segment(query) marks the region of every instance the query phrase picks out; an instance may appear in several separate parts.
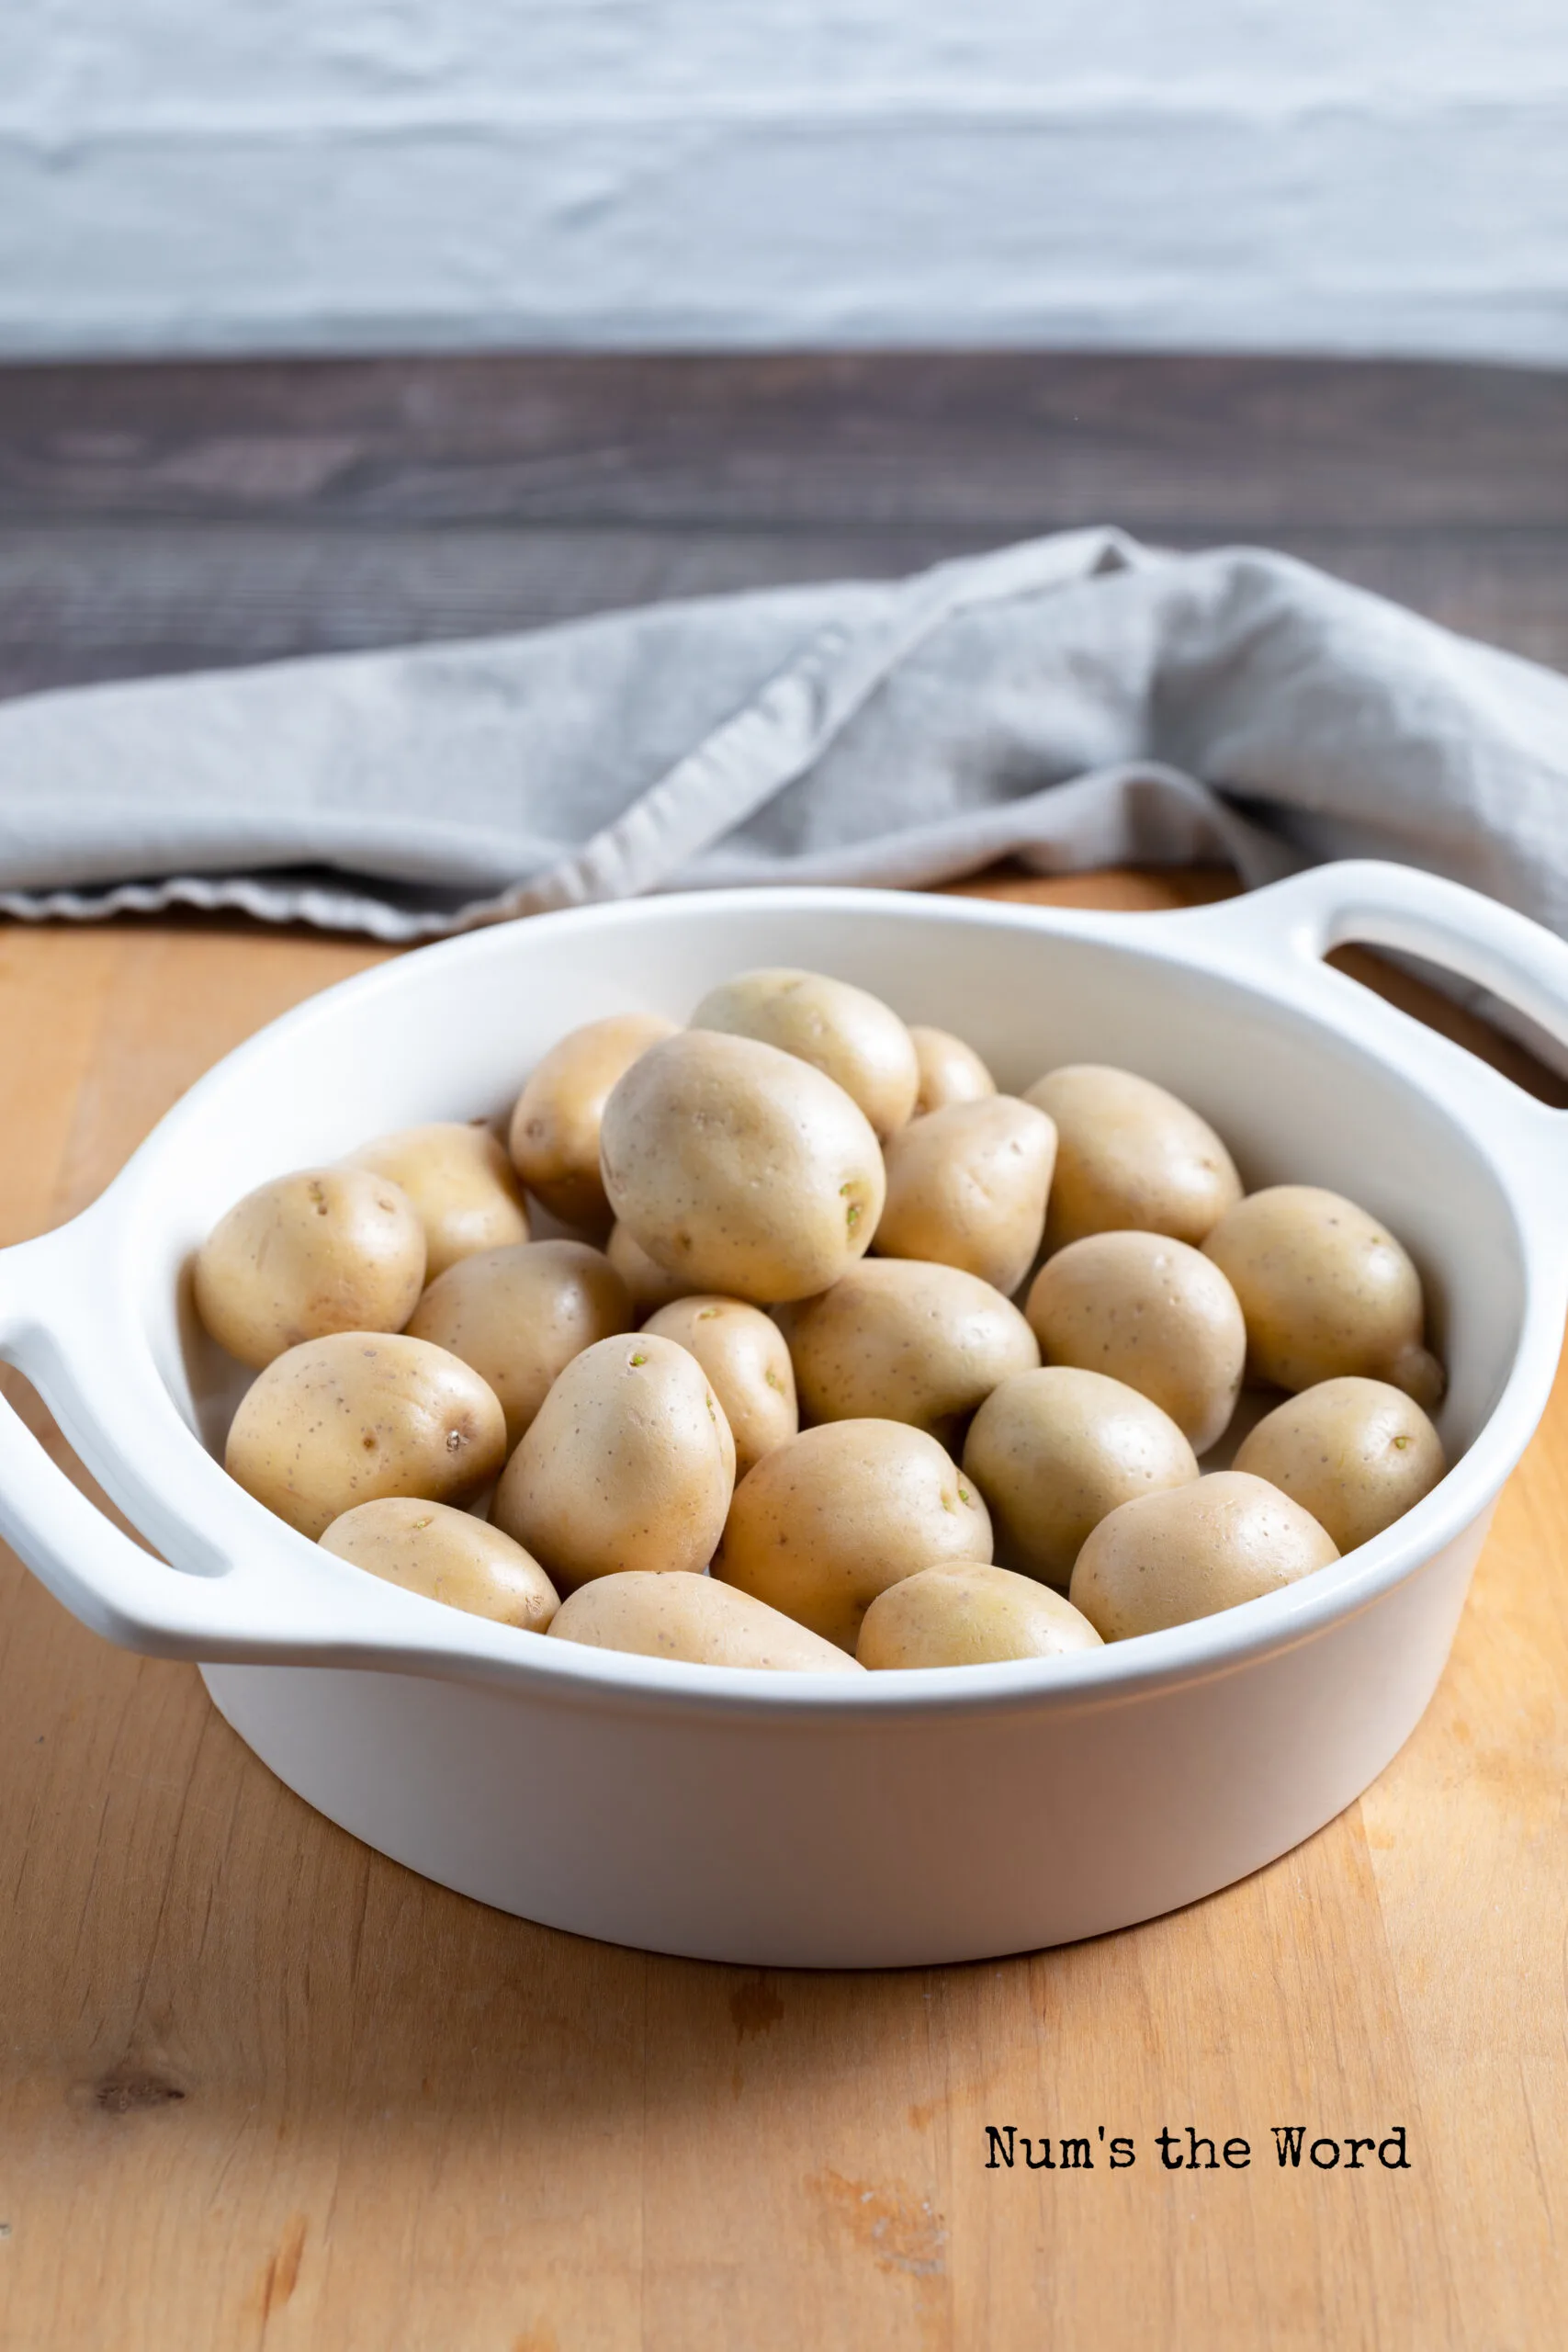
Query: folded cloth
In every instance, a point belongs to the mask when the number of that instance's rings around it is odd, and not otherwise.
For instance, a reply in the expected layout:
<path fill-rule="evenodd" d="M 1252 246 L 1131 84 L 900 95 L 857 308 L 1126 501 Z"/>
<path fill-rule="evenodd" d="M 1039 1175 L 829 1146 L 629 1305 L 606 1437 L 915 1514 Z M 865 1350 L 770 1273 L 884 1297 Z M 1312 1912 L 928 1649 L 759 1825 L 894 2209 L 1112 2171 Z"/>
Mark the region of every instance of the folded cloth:
<path fill-rule="evenodd" d="M 1172 556 L 1102 529 L 1067 533 L 944 565 L 897 583 L 845 583 L 664 605 L 519 636 L 42 695 L 0 707 L 0 910 L 17 917 L 87 917 L 186 904 L 418 940 L 535 910 L 676 887 L 799 880 L 927 885 L 1010 854 L 1049 873 L 1118 862 L 1229 861 L 1249 883 L 1333 855 L 1390 855 L 1469 882 L 1568 933 L 1568 679 L 1441 628 L 1286 557 L 1246 548 Z"/>

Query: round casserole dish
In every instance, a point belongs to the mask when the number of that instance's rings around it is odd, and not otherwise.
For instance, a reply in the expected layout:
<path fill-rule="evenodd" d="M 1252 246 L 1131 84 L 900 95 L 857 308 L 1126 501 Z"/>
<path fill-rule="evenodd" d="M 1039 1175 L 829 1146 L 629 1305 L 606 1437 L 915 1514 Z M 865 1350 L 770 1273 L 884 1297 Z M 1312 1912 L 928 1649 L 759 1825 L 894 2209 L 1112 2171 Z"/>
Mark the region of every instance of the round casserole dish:
<path fill-rule="evenodd" d="M 162 1558 L 118 1532 L 0 1407 L 0 1530 L 62 1601 L 104 1635 L 139 1650 L 197 1660 L 218 1708 L 276 1775 L 351 1833 L 441 1883 L 534 1920 L 660 1951 L 761 1965 L 878 1966 L 979 1958 L 1099 1934 L 1196 1899 L 1280 1855 L 1359 1794 L 1411 1733 L 1440 1674 L 1496 1495 L 1535 1429 L 1555 1372 L 1568 1288 L 1568 1120 L 1323 964 L 1325 949 L 1348 939 L 1412 951 L 1475 979 L 1568 1038 L 1568 946 L 1484 898 L 1403 867 L 1359 863 L 1323 868 L 1218 907 L 1171 914 L 1100 915 L 838 888 L 715 893 L 585 909 L 478 933 L 399 959 L 307 1002 L 226 1058 L 172 1111 L 97 1203 L 65 1228 L 0 1254 L 0 1353 L 33 1380 L 87 1465 Z M 1125 1063 L 1189 1099 L 1226 1136 L 1249 1187 L 1287 1178 L 1346 1191 L 1391 1225 L 1419 1262 L 1452 1385 L 1439 1419 L 1453 1469 L 1435 1491 L 1380 1539 L 1294 1589 L 1187 1626 L 1067 1659 L 845 1679 L 712 1669 L 551 1643 L 407 1594 L 309 1544 L 227 1479 L 217 1456 L 243 1377 L 201 1335 L 189 1305 L 190 1253 L 228 1204 L 263 1179 L 417 1121 L 503 1112 L 541 1050 L 579 1023 L 636 1007 L 683 1017 L 716 979 L 763 962 L 826 968 L 973 1041 L 1008 1089 L 1067 1058 Z"/>

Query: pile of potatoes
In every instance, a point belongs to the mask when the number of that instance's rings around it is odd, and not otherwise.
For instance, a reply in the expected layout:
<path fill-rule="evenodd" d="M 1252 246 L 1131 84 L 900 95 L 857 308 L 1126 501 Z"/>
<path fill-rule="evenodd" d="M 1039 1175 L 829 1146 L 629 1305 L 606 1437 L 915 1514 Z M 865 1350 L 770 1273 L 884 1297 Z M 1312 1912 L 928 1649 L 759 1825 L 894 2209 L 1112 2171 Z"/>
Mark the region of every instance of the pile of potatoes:
<path fill-rule="evenodd" d="M 1416 1270 L 1397 1239 L 1349 1199 L 1291 1183 L 1247 1194 L 1224 1144 L 1194 1111 L 1139 1074 L 1096 1065 L 1057 1067 L 1010 1098 L 962 1040 L 905 1023 L 875 997 L 817 973 L 747 971 L 705 996 L 685 1027 L 636 1012 L 591 1023 L 553 1046 L 523 1085 L 504 1144 L 481 1123 L 421 1125 L 261 1186 L 227 1213 L 196 1257 L 194 1298 L 209 1332 L 257 1374 L 232 1419 L 226 1467 L 253 1497 L 344 1560 L 417 1592 L 549 1638 L 716 1665 L 849 1673 L 1049 1657 L 1179 1624 L 1291 1584 L 1381 1532 L 1434 1487 L 1446 1464 L 1428 1411 L 1443 1392 Z M 1224 1468 L 1200 1467 L 1230 1431 L 1245 1383 L 1262 1409 Z M 531 1239 L 526 1193 L 577 1237 Z"/>

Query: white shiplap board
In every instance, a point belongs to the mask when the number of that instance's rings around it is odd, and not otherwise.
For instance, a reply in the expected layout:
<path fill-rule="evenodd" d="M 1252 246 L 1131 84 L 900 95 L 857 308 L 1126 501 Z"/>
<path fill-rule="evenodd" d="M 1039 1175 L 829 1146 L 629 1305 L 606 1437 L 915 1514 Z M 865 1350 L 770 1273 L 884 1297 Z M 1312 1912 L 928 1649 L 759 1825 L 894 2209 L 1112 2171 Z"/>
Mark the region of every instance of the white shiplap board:
<path fill-rule="evenodd" d="M 701 345 L 976 343 L 1343 349 L 1568 360 L 1568 1 L 1283 0 L 18 0 L 0 9 L 0 352 L 315 349 L 470 345 Z"/>

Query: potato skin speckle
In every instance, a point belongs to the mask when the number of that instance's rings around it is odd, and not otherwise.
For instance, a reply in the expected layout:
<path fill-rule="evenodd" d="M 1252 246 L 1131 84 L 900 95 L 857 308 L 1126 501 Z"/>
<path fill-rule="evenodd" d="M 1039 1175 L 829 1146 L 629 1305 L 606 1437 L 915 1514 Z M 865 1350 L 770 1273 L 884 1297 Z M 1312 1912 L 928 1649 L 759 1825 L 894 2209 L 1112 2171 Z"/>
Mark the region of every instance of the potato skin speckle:
<path fill-rule="evenodd" d="M 1339 1552 L 1325 1530 L 1298 1503 L 1255 1476 L 1231 1470 L 1122 1504 L 1100 1521 L 1086 1541 L 1075 1564 L 1068 1598 L 1108 1642 L 1176 1626 L 1280 1589 L 1337 1559 Z"/>
<path fill-rule="evenodd" d="M 500 1403 L 478 1374 L 446 1350 L 403 1335 L 342 1333 L 303 1343 L 278 1357 L 263 1371 L 241 1401 L 227 1439 L 224 1466 L 254 1498 L 312 1540 L 355 1504 L 390 1496 L 460 1504 L 474 1498 L 496 1475 L 505 1456 L 505 1424 Z"/>
<path fill-rule="evenodd" d="M 998 1562 L 1066 1591 L 1080 1549 L 1096 1526 L 1120 1505 L 1137 1497 L 1197 1481 L 1200 1471 L 1192 1448 L 1176 1423 L 1154 1401 L 1113 1377 L 1077 1367 L 1047 1366 L 1003 1381 L 981 1407 L 969 1428 L 963 1456 L 964 1471 L 975 1481 L 992 1512 Z"/>
<path fill-rule="evenodd" d="M 886 1004 L 863 989 L 824 975 L 793 967 L 766 967 L 738 974 L 706 994 L 692 1014 L 691 1028 L 749 1036 L 781 1049 L 816 1068 L 842 1089 L 863 1113 L 881 1142 L 897 1133 L 913 1114 L 919 1086 L 919 1062 L 910 1032 Z"/>
<path fill-rule="evenodd" d="M 413 1310 L 424 1281 L 427 1252 L 423 1227 L 412 1202 L 396 1183 L 380 1172 L 357 1168 L 327 1166 L 296 1171 L 259 1186 L 225 1213 L 197 1252 L 194 1268 L 194 1299 L 204 1327 L 230 1353 L 256 1370 L 304 1341 L 344 1331 L 400 1329 Z"/>
<path fill-rule="evenodd" d="M 1343 1376 L 1306 1388 L 1276 1408 L 1255 1426 L 1237 1451 L 1234 1467 L 1267 1479 L 1312 1513 L 1345 1554 L 1371 1540 L 1421 1499 L 1445 1476 L 1446 1461 L 1438 1430 L 1416 1401 L 1391 1383 Z"/>
<path fill-rule="evenodd" d="M 789 1351 L 777 1326 L 763 1311 L 744 1302 L 699 1294 L 660 1308 L 643 1326 L 645 1333 L 671 1340 L 692 1352 L 706 1374 L 732 1431 L 736 1444 L 738 1478 L 744 1476 L 764 1454 L 796 1433 L 799 1425 L 795 1384 Z"/>
<path fill-rule="evenodd" d="M 1062 1595 L 1036 1580 L 996 1566 L 976 1563 L 928 1567 L 888 1587 L 871 1603 L 862 1625 L 855 1655 L 863 1666 L 878 1671 L 956 1667 L 1062 1656 L 1101 1646 L 1100 1635 Z"/>
<path fill-rule="evenodd" d="M 752 1038 L 693 1029 L 650 1047 L 616 1084 L 605 1106 L 600 1147 L 604 1184 L 618 1220 L 648 1256 L 682 1283 L 684 1294 L 705 1291 L 762 1305 L 806 1297 L 829 1287 L 863 1253 L 883 1208 L 885 1180 L 881 1151 L 868 1121 L 842 1088 L 804 1061 Z"/>
<path fill-rule="evenodd" d="M 719 1542 L 734 1486 L 736 1451 L 732 1434 L 696 1357 L 673 1340 L 647 1333 L 603 1340 L 573 1358 L 558 1378 L 506 1466 L 491 1505 L 491 1520 L 536 1557 L 562 1593 L 618 1571 L 702 1571 Z"/>
<path fill-rule="evenodd" d="M 558 1597 L 542 1567 L 508 1536 L 467 1511 L 417 1498 L 386 1498 L 355 1506 L 332 1522 L 319 1539 L 322 1548 L 384 1579 L 444 1603 L 520 1629 L 543 1634 L 559 1608 Z"/>
<path fill-rule="evenodd" d="M 583 1242 L 564 1238 L 528 1242 L 476 1253 L 460 1261 L 428 1286 L 408 1325 L 410 1334 L 429 1340 L 472 1364 L 496 1394 L 506 1416 L 508 1447 L 518 1444 L 556 1378 L 574 1356 L 599 1340 L 630 1329 L 634 1316 L 626 1285 L 603 1252 Z"/>
<path fill-rule="evenodd" d="M 676 1570 L 653 1577 L 620 1571 L 581 1586 L 567 1601 L 550 1629 L 552 1638 L 646 1656 L 763 1671 L 857 1674 L 863 1670 L 843 1652 L 774 1609 L 709 1577 Z"/>
<path fill-rule="evenodd" d="M 879 1592 L 901 1577 L 946 1560 L 989 1561 L 992 1528 L 984 1504 L 935 1439 L 901 1422 L 863 1418 L 811 1428 L 766 1455 L 737 1488 L 714 1575 L 787 1614 L 852 1655 L 865 1611 Z"/>
<path fill-rule="evenodd" d="M 1253 1193 L 1226 1213 L 1205 1239 L 1202 1251 L 1226 1274 L 1240 1302 L 1247 1329 L 1247 1376 L 1295 1392 L 1342 1375 L 1389 1381 L 1428 1408 L 1439 1402 L 1446 1383 L 1442 1366 L 1424 1345 L 1425 1303 L 1419 1274 L 1404 1249 L 1381 1224 L 1351 1200 L 1321 1187 L 1284 1184 Z"/>
<path fill-rule="evenodd" d="M 974 1274 L 1010 1297 L 1027 1275 L 1041 1245 L 1056 1150 L 1055 1128 L 1045 1113 L 1015 1098 L 993 1094 L 985 1100 L 957 1102 L 914 1119 L 886 1145 L 887 1199 L 872 1246 L 877 1255 L 940 1262 Z"/>
<path fill-rule="evenodd" d="M 600 1132 L 605 1102 L 617 1080 L 648 1047 L 671 1034 L 675 1024 L 664 1016 L 646 1013 L 612 1015 L 570 1033 L 546 1053 L 522 1089 L 510 1123 L 508 1147 L 518 1177 L 555 1216 L 601 1239 L 612 1222 L 600 1171 Z"/>
<path fill-rule="evenodd" d="M 777 1318 L 789 1344 L 804 1416 L 817 1422 L 870 1418 L 908 1422 L 946 1442 L 957 1439 L 963 1422 L 1005 1378 L 1037 1366 L 1040 1351 L 1024 1317 L 1010 1300 L 977 1277 L 958 1268 L 922 1261 L 871 1258 L 850 1269 L 836 1285 L 818 1297 L 780 1309 Z"/>
<path fill-rule="evenodd" d="M 1050 1114 L 1057 1129 L 1058 1149 L 1044 1234 L 1049 1252 L 1092 1233 L 1114 1230 L 1151 1230 L 1196 1245 L 1241 1195 L 1241 1182 L 1227 1149 L 1213 1130 L 1188 1104 L 1136 1073 L 1108 1066 L 1081 1064 L 1059 1067 L 1031 1085 L 1023 1098 Z"/>
<path fill-rule="evenodd" d="M 1136 1389 L 1168 1412 L 1200 1455 L 1217 1442 L 1230 1423 L 1242 1385 L 1247 1336 L 1241 1306 L 1219 1265 L 1191 1247 L 1163 1235 L 1131 1231 L 1093 1235 L 1068 1245 L 1047 1260 L 1032 1284 L 1025 1311 L 1046 1363 L 1099 1371 Z"/>
<path fill-rule="evenodd" d="M 528 1221 L 515 1175 L 502 1144 L 483 1125 L 438 1121 L 380 1136 L 347 1156 L 348 1163 L 388 1176 L 406 1193 L 424 1228 L 427 1255 L 425 1282 L 434 1282 L 451 1266 L 472 1253 L 525 1242 L 529 1237 Z"/>

